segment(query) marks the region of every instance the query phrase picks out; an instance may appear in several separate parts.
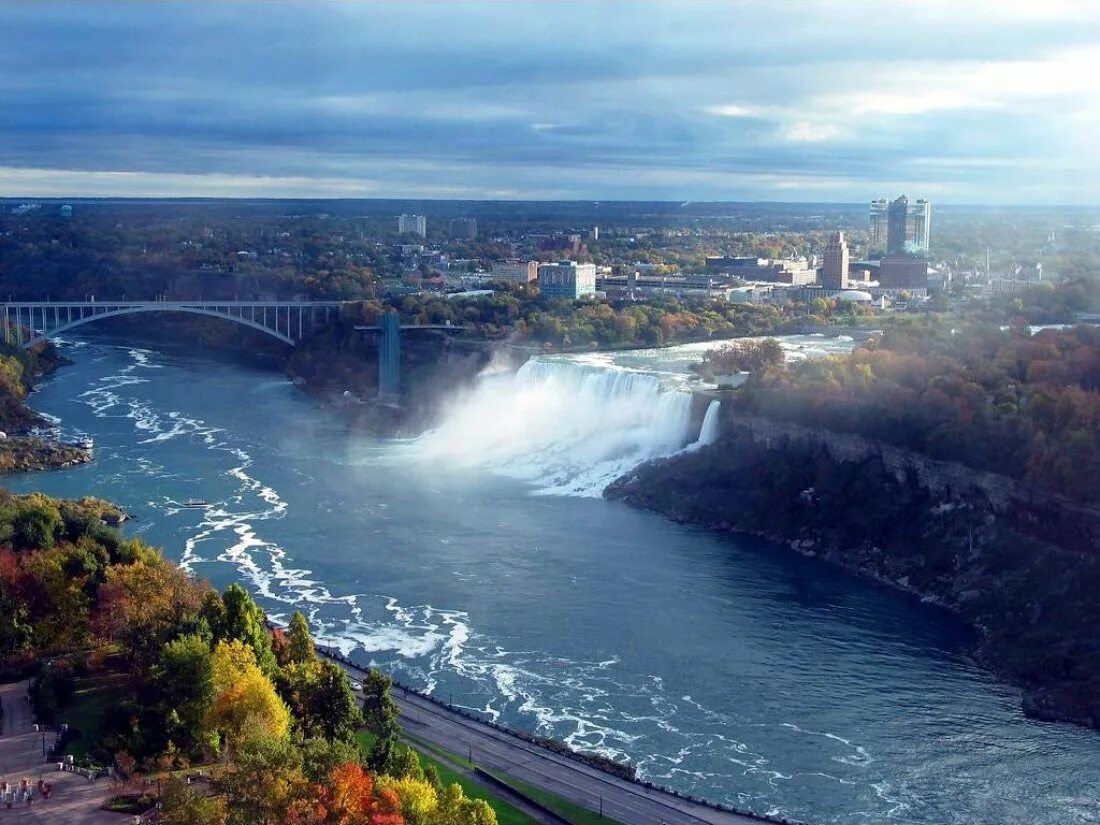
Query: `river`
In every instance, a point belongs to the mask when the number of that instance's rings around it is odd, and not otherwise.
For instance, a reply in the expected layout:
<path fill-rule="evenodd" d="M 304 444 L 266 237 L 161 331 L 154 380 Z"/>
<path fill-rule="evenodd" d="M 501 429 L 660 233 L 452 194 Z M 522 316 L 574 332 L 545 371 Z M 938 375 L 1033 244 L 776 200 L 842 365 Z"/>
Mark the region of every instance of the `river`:
<path fill-rule="evenodd" d="M 646 779 L 751 809 L 821 823 L 1100 823 L 1100 740 L 1095 732 L 1027 720 L 1019 711 L 1017 693 L 966 660 L 969 635 L 950 617 L 905 595 L 754 541 L 716 536 L 598 498 L 603 482 L 644 457 L 677 450 L 697 437 L 674 390 L 692 350 L 538 359 L 516 375 L 489 375 L 478 390 L 457 400 L 440 430 L 413 441 L 386 441 L 348 430 L 334 412 L 320 409 L 279 374 L 208 353 L 89 337 L 63 346 L 75 363 L 51 377 L 31 399 L 35 408 L 57 418 L 64 433 L 94 436 L 97 460 L 86 466 L 7 479 L 12 490 L 111 498 L 136 516 L 129 528 L 214 584 L 244 581 L 276 621 L 303 609 L 324 642 L 491 719 L 631 760 Z M 838 345 L 797 339 L 789 345 L 802 355 Z M 192 497 L 213 503 L 207 511 L 180 506 Z"/>

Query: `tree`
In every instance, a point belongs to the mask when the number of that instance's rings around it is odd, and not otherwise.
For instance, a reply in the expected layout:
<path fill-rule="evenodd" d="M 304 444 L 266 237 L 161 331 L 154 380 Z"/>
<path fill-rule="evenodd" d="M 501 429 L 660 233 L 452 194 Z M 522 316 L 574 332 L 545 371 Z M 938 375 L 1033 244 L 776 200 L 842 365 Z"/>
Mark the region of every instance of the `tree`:
<path fill-rule="evenodd" d="M 706 353 L 701 362 L 692 365 L 692 370 L 711 381 L 718 375 L 742 371 L 746 371 L 754 374 L 782 364 L 785 359 L 784 351 L 777 341 L 771 338 L 758 341 L 744 341 L 725 345 L 720 348 Z"/>
<path fill-rule="evenodd" d="M 315 807 L 312 790 L 303 773 L 302 754 L 285 735 L 273 735 L 254 729 L 243 738 L 231 766 L 219 782 L 229 799 L 229 821 L 235 825 L 272 825 L 305 820 L 306 814 Z"/>
<path fill-rule="evenodd" d="M 439 804 L 439 795 L 434 787 L 424 780 L 412 778 L 396 778 L 389 776 L 381 776 L 379 782 L 381 787 L 394 793 L 400 801 L 400 811 L 407 825 L 435 825 Z"/>
<path fill-rule="evenodd" d="M 161 696 L 160 701 L 165 717 L 176 721 L 178 729 L 167 733 L 185 746 L 201 745 L 210 750 L 216 749 L 216 742 L 210 740 L 206 719 L 211 710 L 214 698 L 213 675 L 213 657 L 208 642 L 197 634 L 187 634 L 165 645 L 152 676 Z"/>
<path fill-rule="evenodd" d="M 333 662 L 315 659 L 308 663 L 288 663 L 282 670 L 278 683 L 281 695 L 293 711 L 298 726 L 305 737 L 316 736 L 331 740 L 352 741 L 356 730 L 363 724 L 363 717 L 346 673 Z"/>
<path fill-rule="evenodd" d="M 392 680 L 372 667 L 363 682 L 363 703 L 364 723 L 368 729 L 377 735 L 387 734 L 396 724 L 399 710 L 391 695 Z"/>
<path fill-rule="evenodd" d="M 205 720 L 206 729 L 218 732 L 232 750 L 250 734 L 256 733 L 275 738 L 285 736 L 289 728 L 290 714 L 271 682 L 257 666 L 252 650 L 239 640 L 219 642 L 213 653 L 211 668 L 213 699 Z"/>
<path fill-rule="evenodd" d="M 15 516 L 12 520 L 11 545 L 17 552 L 38 549 L 44 550 L 52 548 L 64 524 L 56 503 L 39 493 L 33 493 L 18 500 Z"/>
<path fill-rule="evenodd" d="M 287 642 L 287 660 L 292 663 L 304 664 L 316 660 L 316 654 L 308 623 L 304 615 L 300 611 L 295 611 L 290 621 Z"/>
<path fill-rule="evenodd" d="M 401 801 L 392 790 L 375 787 L 374 777 L 356 762 L 349 762 L 335 767 L 328 777 L 328 781 L 318 789 L 319 804 L 318 809 L 322 822 L 333 825 L 403 825 L 404 820 L 401 814 Z"/>
<path fill-rule="evenodd" d="M 123 644 L 135 664 L 150 664 L 163 645 L 188 617 L 194 617 L 201 606 L 205 586 L 191 579 L 183 570 L 154 556 L 148 561 L 137 561 L 131 564 L 113 565 L 106 570 L 106 581 L 99 589 L 95 624 L 100 635 Z"/>
<path fill-rule="evenodd" d="M 262 610 L 239 584 L 231 584 L 226 589 L 222 597 L 224 609 L 224 618 L 220 627 L 215 632 L 215 637 L 219 640 L 238 640 L 249 646 L 254 652 L 256 662 L 265 675 L 271 676 L 275 673 L 277 666 L 272 648 L 271 638 L 266 625 L 266 618 Z"/>
<path fill-rule="evenodd" d="M 454 783 L 444 789 L 439 796 L 439 805 L 434 825 L 497 825 L 497 818 L 494 810 L 483 800 L 472 800 L 466 797 L 460 785 Z"/>
<path fill-rule="evenodd" d="M 209 796 L 187 784 L 184 780 L 178 777 L 170 777 L 162 791 L 159 821 L 162 825 L 225 825 L 227 818 L 227 806 L 225 798 L 220 796 Z"/>

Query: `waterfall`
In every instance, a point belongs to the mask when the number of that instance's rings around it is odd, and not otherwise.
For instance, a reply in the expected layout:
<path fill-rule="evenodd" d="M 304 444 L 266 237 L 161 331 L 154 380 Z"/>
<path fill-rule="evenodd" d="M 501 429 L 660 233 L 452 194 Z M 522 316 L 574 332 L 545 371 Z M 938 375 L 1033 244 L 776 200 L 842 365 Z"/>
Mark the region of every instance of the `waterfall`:
<path fill-rule="evenodd" d="M 717 400 L 712 400 L 708 406 L 704 416 L 698 439 L 691 447 L 695 449 L 714 443 L 718 438 L 720 431 L 720 422 L 719 415 L 721 402 Z"/>
<path fill-rule="evenodd" d="M 493 471 L 532 482 L 541 494 L 599 496 L 606 485 L 647 459 L 674 454 L 693 441 L 691 393 L 664 388 L 659 378 L 651 373 L 561 356 L 532 358 L 514 374 L 485 375 L 473 390 L 454 400 L 440 426 L 418 439 L 414 448 L 427 462 L 489 467 Z M 707 420 L 718 417 L 708 409 Z"/>

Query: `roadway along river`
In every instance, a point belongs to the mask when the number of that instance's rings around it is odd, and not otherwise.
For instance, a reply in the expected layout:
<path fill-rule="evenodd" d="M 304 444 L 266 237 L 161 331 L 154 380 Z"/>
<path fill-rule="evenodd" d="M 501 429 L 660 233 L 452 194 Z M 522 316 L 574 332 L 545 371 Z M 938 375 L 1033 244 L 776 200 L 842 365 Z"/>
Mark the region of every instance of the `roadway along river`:
<path fill-rule="evenodd" d="M 640 456 L 667 451 L 683 411 L 644 380 L 645 355 L 631 356 L 632 376 L 610 375 L 622 367 L 583 359 L 545 362 L 513 379 L 503 375 L 458 405 L 442 430 L 416 442 L 386 442 L 348 431 L 332 413 L 319 409 L 280 375 L 212 356 L 89 338 L 65 348 L 75 363 L 48 381 L 31 401 L 70 434 L 85 432 L 96 438 L 96 462 L 76 469 L 9 478 L 12 489 L 66 496 L 97 495 L 119 502 L 137 517 L 130 528 L 217 585 L 243 580 L 277 620 L 304 609 L 326 642 L 495 720 L 630 759 L 647 779 L 755 810 L 829 823 L 1064 823 L 1100 821 L 1100 740 L 1094 732 L 1031 722 L 1019 714 L 1016 694 L 965 660 L 966 634 L 948 617 L 905 596 L 789 553 L 709 534 L 591 496 L 607 472 Z M 190 498 L 209 500 L 207 511 L 179 506 Z"/>

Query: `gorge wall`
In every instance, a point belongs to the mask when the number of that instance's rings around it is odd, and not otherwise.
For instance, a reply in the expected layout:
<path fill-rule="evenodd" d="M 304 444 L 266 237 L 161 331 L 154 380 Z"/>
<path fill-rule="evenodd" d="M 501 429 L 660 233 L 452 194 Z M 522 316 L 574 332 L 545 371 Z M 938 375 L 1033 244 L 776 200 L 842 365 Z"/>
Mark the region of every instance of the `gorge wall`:
<path fill-rule="evenodd" d="M 977 659 L 1023 688 L 1023 707 L 1030 715 L 1100 727 L 1100 577 L 1100 510 L 1027 488 L 1005 477 L 979 472 L 863 438 L 728 412 L 723 417 L 720 436 L 714 444 L 642 465 L 608 486 L 605 496 L 717 530 L 755 534 L 922 596 L 955 612 L 979 631 Z"/>

